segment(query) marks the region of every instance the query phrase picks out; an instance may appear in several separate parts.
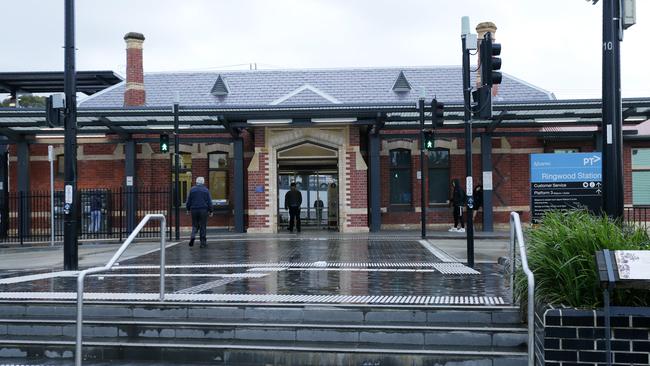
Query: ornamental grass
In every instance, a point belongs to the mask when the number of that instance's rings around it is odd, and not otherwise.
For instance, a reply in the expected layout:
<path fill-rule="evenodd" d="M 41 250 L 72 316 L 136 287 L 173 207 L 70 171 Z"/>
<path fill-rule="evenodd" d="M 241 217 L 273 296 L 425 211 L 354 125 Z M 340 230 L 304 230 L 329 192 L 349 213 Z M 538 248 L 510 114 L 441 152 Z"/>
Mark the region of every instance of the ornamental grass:
<path fill-rule="evenodd" d="M 593 215 L 586 211 L 552 211 L 546 214 L 540 223 L 526 231 L 526 243 L 529 265 L 535 276 L 537 302 L 543 304 L 562 305 L 577 308 L 593 308 L 602 307 L 603 301 L 602 289 L 599 284 L 595 253 L 602 249 L 619 250 L 650 250 L 650 240 L 645 229 L 623 224 L 606 216 Z M 650 290 L 616 289 L 613 296 L 613 305 L 622 306 L 650 306 Z M 526 302 L 526 277 L 519 267 L 515 282 L 515 296 L 522 302 Z"/>

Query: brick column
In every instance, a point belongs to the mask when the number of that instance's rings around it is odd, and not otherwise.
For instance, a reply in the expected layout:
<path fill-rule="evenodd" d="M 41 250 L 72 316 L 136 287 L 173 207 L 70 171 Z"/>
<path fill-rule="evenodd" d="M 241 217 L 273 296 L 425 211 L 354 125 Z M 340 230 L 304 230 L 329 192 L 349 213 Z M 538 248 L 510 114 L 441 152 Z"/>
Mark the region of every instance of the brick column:
<path fill-rule="evenodd" d="M 270 203 L 269 186 L 270 188 L 269 155 L 266 148 L 265 135 L 265 127 L 260 128 L 256 128 L 254 132 L 254 146 L 255 150 L 254 155 L 248 167 L 248 188 L 248 232 L 271 232 L 274 230 L 270 226 L 270 218 L 267 210 Z M 261 186 L 261 191 L 257 189 Z"/>
<path fill-rule="evenodd" d="M 479 43 L 481 42 L 486 32 L 490 32 L 492 36 L 492 40 L 495 41 L 496 39 L 496 34 L 497 26 L 492 22 L 481 22 L 476 27 Z M 480 71 L 476 73 L 476 86 L 479 87 L 481 86 L 481 75 Z M 498 84 L 492 86 L 492 96 L 496 96 L 498 92 Z M 480 65 L 480 53 L 477 49 L 478 64 Z"/>
<path fill-rule="evenodd" d="M 145 105 L 146 101 L 144 85 L 143 70 L 143 55 L 142 51 L 145 38 L 141 33 L 129 32 L 124 37 L 126 44 L 126 53 L 127 59 L 126 74 L 126 85 L 124 97 L 124 106 L 140 106 Z"/>
<path fill-rule="evenodd" d="M 347 232 L 365 232 L 369 231 L 368 210 L 368 178 L 367 173 L 368 169 L 360 151 L 360 137 L 359 128 L 355 126 L 351 126 L 349 131 L 349 146 L 347 147 L 345 173 L 347 176 L 347 181 L 344 212 L 345 216 L 344 228 L 340 231 Z"/>

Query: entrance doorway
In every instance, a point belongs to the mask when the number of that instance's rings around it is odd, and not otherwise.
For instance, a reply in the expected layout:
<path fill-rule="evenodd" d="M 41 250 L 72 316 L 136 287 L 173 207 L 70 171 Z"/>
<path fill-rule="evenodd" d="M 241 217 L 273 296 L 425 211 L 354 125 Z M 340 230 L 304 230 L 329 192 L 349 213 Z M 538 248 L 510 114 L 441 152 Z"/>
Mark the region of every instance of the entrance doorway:
<path fill-rule="evenodd" d="M 300 213 L 302 229 L 325 230 L 333 230 L 338 231 L 339 217 L 339 189 L 338 154 L 337 150 L 311 142 L 304 142 L 293 146 L 288 147 L 278 152 L 277 157 L 277 185 L 278 189 L 277 204 L 278 210 L 277 214 L 278 231 L 287 230 L 289 222 L 289 213 L 284 206 L 285 195 L 290 189 L 291 183 L 295 182 L 302 196 L 302 201 Z"/>
<path fill-rule="evenodd" d="M 281 170 L 278 174 L 278 220 L 279 230 L 283 230 L 288 228 L 289 218 L 289 212 L 285 209 L 284 204 L 285 195 L 290 189 L 290 183 L 295 182 L 298 190 L 302 193 L 302 203 L 300 213 L 302 229 L 317 229 L 338 230 L 338 210 L 339 206 L 338 201 L 338 172 L 329 170 L 309 171 L 293 171 Z"/>

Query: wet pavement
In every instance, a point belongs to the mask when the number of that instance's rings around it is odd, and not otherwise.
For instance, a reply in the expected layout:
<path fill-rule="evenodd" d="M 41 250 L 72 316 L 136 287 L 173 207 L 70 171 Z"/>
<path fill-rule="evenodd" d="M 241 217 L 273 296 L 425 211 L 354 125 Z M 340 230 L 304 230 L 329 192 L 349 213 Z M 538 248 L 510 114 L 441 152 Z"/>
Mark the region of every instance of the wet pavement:
<path fill-rule="evenodd" d="M 472 269 L 430 248 L 435 246 L 435 240 L 423 243 L 417 239 L 393 237 L 382 238 L 357 236 L 318 237 L 303 233 L 301 237 L 225 237 L 209 240 L 208 248 L 189 247 L 186 241 L 166 248 L 166 293 L 189 294 L 323 295 L 376 296 L 447 296 L 502 297 L 505 302 L 510 302 L 508 285 L 497 263 L 479 263 Z M 101 293 L 155 293 L 159 291 L 159 252 L 155 251 L 122 261 L 112 272 L 87 278 L 86 291 Z M 75 292 L 76 278 L 74 273 L 62 272 L 51 278 L 37 278 L 15 283 L 4 283 L 10 274 L 14 277 L 18 272 L 2 271 L 0 275 L 0 292 Z M 464 239 L 456 239 L 458 247 L 464 246 Z M 52 271 L 31 271 L 23 274 L 46 273 Z M 454 246 L 455 242 L 451 239 L 445 243 Z"/>

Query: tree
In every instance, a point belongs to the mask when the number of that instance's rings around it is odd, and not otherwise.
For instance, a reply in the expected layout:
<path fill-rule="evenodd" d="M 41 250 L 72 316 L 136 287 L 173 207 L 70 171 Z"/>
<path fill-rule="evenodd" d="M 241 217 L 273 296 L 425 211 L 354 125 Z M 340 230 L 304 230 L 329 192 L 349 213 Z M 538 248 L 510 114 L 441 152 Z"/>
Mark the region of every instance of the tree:
<path fill-rule="evenodd" d="M 46 103 L 45 97 L 41 96 L 25 95 L 21 95 L 23 96 L 19 96 L 19 103 L 20 107 L 44 108 Z M 4 107 L 9 107 L 13 105 L 10 105 L 11 98 L 7 98 L 2 101 L 1 106 Z"/>

